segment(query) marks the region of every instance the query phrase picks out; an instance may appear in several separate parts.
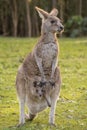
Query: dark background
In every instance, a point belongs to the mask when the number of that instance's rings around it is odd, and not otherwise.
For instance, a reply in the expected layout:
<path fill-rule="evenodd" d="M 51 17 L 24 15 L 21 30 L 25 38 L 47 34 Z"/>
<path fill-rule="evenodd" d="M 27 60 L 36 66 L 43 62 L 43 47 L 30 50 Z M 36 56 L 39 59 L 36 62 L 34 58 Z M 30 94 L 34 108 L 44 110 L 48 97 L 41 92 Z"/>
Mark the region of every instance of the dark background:
<path fill-rule="evenodd" d="M 59 18 L 63 20 L 63 23 L 65 27 L 65 31 L 63 35 L 67 37 L 76 37 L 87 36 L 87 0 L 0 0 L 0 35 L 4 36 L 25 37 L 35 37 L 40 35 L 41 20 L 40 19 L 36 11 L 35 10 L 35 6 L 37 6 L 49 12 L 55 7 L 56 8 L 59 10 Z"/>

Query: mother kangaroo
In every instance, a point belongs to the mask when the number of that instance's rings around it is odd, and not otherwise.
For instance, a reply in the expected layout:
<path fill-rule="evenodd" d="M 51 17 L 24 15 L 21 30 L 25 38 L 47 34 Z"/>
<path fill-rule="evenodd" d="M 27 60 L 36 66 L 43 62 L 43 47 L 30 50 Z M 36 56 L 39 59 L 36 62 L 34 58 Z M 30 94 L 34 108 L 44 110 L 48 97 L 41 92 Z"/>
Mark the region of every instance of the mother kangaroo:
<path fill-rule="evenodd" d="M 16 79 L 16 86 L 17 94 L 19 98 L 20 112 L 20 119 L 19 124 L 21 125 L 25 123 L 25 111 L 24 113 L 25 104 L 25 102 L 29 110 L 28 118 L 29 120 L 33 120 L 37 113 L 43 110 L 48 106 L 50 106 L 50 111 L 49 122 L 50 124 L 54 124 L 55 120 L 55 108 L 57 100 L 58 99 L 60 90 L 61 82 L 60 70 L 59 69 L 57 66 L 58 61 L 58 57 L 59 49 L 56 37 L 56 33 L 60 33 L 63 31 L 64 27 L 62 24 L 60 19 L 58 17 L 57 19 L 58 10 L 56 9 L 54 9 L 49 13 L 37 7 L 36 8 L 36 9 L 42 19 L 41 35 L 40 39 L 33 50 L 25 59 L 21 66 L 19 67 Z"/>

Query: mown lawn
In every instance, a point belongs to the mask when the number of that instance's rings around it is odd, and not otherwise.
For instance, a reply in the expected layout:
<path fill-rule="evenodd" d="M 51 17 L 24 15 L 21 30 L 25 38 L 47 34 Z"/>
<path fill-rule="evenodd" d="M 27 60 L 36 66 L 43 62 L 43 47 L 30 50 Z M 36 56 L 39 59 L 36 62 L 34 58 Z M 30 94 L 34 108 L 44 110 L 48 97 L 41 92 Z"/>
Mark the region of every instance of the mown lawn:
<path fill-rule="evenodd" d="M 62 86 L 60 95 L 60 99 L 57 104 L 56 111 L 56 127 L 50 127 L 48 123 L 49 108 L 42 112 L 31 122 L 27 122 L 24 126 L 20 128 L 16 128 L 15 126 L 17 125 L 19 118 L 19 107 L 15 89 L 15 79 L 18 67 L 21 63 L 22 62 L 24 57 L 31 51 L 35 45 L 37 41 L 36 37 L 35 39 L 31 38 L 32 39 L 26 38 L 16 38 L 18 39 L 10 38 L 4 38 L 0 37 L 0 130 L 87 130 L 87 38 L 72 39 L 64 38 L 63 38 L 59 40 L 60 46 L 59 65 L 61 70 L 62 80 Z"/>

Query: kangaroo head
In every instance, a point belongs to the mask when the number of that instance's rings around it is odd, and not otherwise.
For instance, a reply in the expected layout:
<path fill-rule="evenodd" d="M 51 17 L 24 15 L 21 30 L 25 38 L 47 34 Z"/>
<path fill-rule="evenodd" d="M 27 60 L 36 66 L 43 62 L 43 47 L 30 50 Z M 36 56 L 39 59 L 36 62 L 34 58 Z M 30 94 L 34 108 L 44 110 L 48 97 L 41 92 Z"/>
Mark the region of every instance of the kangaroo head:
<path fill-rule="evenodd" d="M 51 87 L 49 83 L 45 83 L 47 84 L 44 86 L 40 86 L 40 82 L 34 81 L 33 84 L 33 86 L 31 90 L 32 92 L 32 96 L 33 94 L 36 98 L 41 99 L 42 99 L 42 98 L 46 100 L 48 106 L 51 107 L 51 100 L 50 95 L 52 92 L 54 88 L 52 86 Z"/>
<path fill-rule="evenodd" d="M 33 83 L 33 87 L 31 89 L 32 95 L 33 95 L 38 98 L 41 99 L 42 99 L 45 92 L 43 88 L 39 86 L 41 85 L 38 85 L 41 83 L 38 81 L 39 82 L 35 81 Z"/>
<path fill-rule="evenodd" d="M 55 33 L 60 33 L 64 30 L 64 26 L 62 25 L 61 20 L 57 17 L 58 11 L 58 10 L 54 8 L 50 13 L 47 12 L 37 7 L 35 7 L 37 11 L 39 14 L 39 15 L 42 19 L 42 26 L 41 31 L 44 33 L 50 33 L 48 32 Z"/>

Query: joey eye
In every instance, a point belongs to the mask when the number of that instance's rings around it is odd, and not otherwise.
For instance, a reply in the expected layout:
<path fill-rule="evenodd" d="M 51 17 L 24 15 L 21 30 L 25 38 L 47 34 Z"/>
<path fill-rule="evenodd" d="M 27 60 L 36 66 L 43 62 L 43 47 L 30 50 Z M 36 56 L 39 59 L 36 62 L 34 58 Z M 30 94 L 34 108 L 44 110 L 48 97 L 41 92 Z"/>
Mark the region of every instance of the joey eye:
<path fill-rule="evenodd" d="M 53 20 L 50 21 L 52 24 L 56 22 Z"/>
<path fill-rule="evenodd" d="M 42 90 L 43 93 L 45 93 L 45 90 Z"/>
<path fill-rule="evenodd" d="M 35 88 L 37 85 L 37 81 L 34 81 L 33 84 Z"/>
<path fill-rule="evenodd" d="M 36 89 L 37 94 L 38 92 L 38 90 Z"/>

